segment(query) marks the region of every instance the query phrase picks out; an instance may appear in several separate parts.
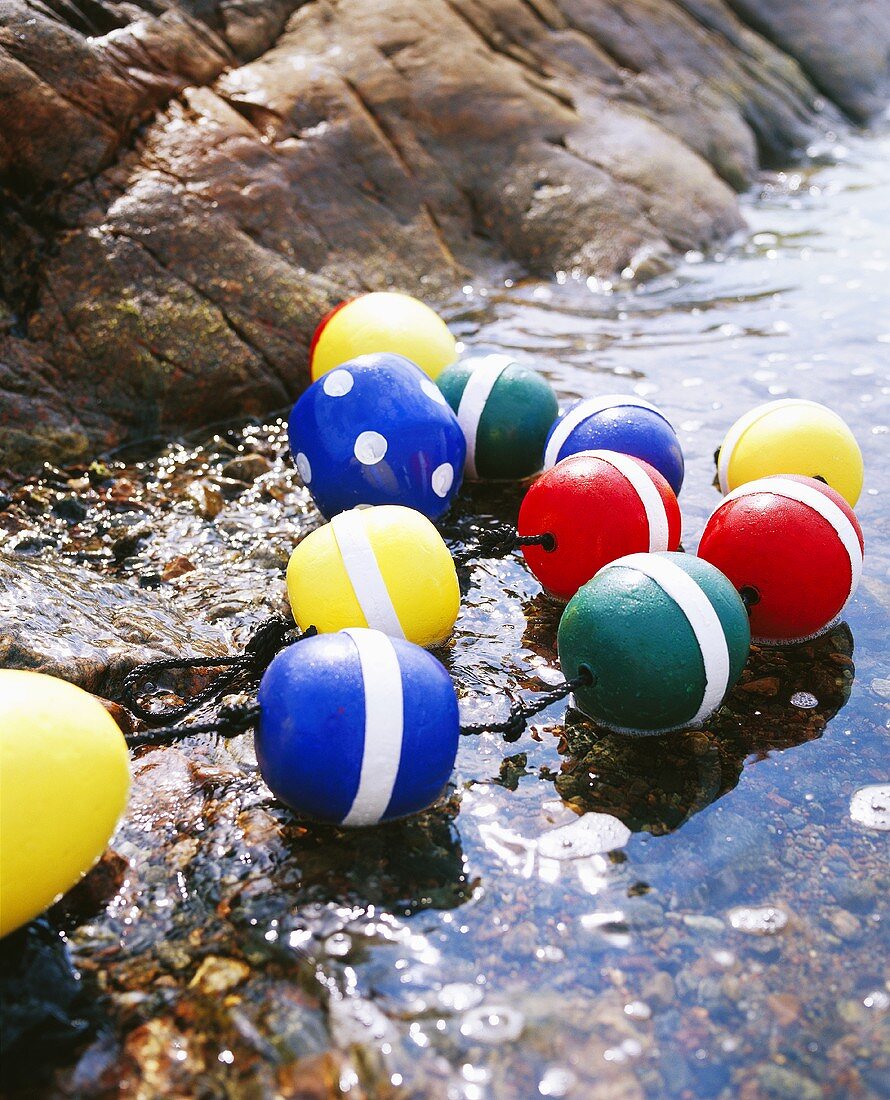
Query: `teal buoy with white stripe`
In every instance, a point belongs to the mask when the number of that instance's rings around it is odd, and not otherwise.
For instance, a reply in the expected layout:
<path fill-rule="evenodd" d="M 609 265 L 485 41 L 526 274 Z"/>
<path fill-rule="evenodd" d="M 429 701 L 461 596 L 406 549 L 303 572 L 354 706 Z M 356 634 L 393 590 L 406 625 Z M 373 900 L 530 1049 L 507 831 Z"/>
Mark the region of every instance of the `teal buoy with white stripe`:
<path fill-rule="evenodd" d="M 559 411 L 556 397 L 549 383 L 536 371 L 520 364 L 508 355 L 492 353 L 470 356 L 449 367 L 439 376 L 437 384 L 457 417 L 468 445 L 464 474 L 468 480 L 517 480 L 532 476 L 542 468 L 545 439 Z"/>
<path fill-rule="evenodd" d="M 636 735 L 665 733 L 702 724 L 719 707 L 742 673 L 751 644 L 747 609 L 732 584 L 717 568 L 696 557 L 678 552 L 632 554 L 618 559 L 602 568 L 568 603 L 558 629 L 558 651 L 563 674 L 570 680 L 588 672 L 592 683 L 575 691 L 575 705 L 600 725 L 617 732 Z"/>

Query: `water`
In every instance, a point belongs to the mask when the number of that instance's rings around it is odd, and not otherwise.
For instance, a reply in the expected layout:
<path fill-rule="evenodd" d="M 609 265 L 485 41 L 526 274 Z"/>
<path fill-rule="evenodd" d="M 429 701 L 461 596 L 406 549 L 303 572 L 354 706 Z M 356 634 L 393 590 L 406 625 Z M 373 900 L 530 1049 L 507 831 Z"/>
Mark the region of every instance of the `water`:
<path fill-rule="evenodd" d="M 835 407 L 855 429 L 866 459 L 866 486 L 857 511 L 867 540 L 864 579 L 839 628 L 798 650 L 755 652 L 745 683 L 704 731 L 629 742 L 600 732 L 558 703 L 512 746 L 493 735 L 463 739 L 450 799 L 428 817 L 353 836 L 301 825 L 274 804 L 257 779 L 248 738 L 228 749 L 204 741 L 140 758 L 133 806 L 113 845 L 128 863 L 108 896 L 68 920 L 67 941 L 74 963 L 101 1000 L 111 1027 L 83 1051 L 58 1057 L 63 1081 L 90 1096 L 102 1080 L 141 1081 L 148 1094 L 182 1094 L 199 1076 L 207 1096 L 271 1094 L 315 1083 L 319 1095 L 600 1098 L 885 1096 L 890 1064 L 887 928 L 888 653 L 890 352 L 890 134 L 848 138 L 817 167 L 770 176 L 745 205 L 750 229 L 717 257 L 688 256 L 674 273 L 642 286 L 586 284 L 568 273 L 552 283 L 465 287 L 449 315 L 466 346 L 503 348 L 543 367 L 564 398 L 629 390 L 658 402 L 678 427 L 687 462 L 683 542 L 691 550 L 715 501 L 712 456 L 730 422 L 753 404 L 789 394 Z M 147 584 L 152 596 L 234 637 L 282 599 L 281 573 L 294 528 L 318 521 L 283 458 L 280 426 L 257 428 L 112 471 L 131 482 L 130 508 L 89 496 L 89 517 L 75 530 L 43 513 L 41 555 Z M 509 698 L 545 690 L 558 674 L 553 645 L 558 614 L 518 560 L 476 562 L 453 642 L 443 655 L 457 682 L 467 718 L 503 717 Z M 268 453 L 271 470 L 206 520 L 186 501 L 217 476 L 232 447 Z M 475 519 L 514 519 L 521 492 L 476 487 L 447 529 L 457 539 Z M 112 551 L 118 525 L 136 529 L 148 519 L 152 533 L 122 557 Z M 159 578 L 178 553 L 197 568 L 168 584 Z M 6 540 L 29 554 L 24 524 Z"/>

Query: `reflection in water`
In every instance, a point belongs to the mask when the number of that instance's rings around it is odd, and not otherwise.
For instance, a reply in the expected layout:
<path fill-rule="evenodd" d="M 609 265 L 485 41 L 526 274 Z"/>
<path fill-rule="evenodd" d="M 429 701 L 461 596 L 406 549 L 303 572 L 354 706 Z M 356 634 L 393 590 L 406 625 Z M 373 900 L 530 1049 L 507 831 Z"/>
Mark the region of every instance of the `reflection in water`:
<path fill-rule="evenodd" d="M 285 809 L 271 803 L 266 818 L 262 857 L 270 862 L 271 877 L 248 875 L 227 903 L 232 911 L 260 925 L 302 907 L 333 904 L 362 911 L 377 907 L 405 917 L 428 908 L 447 910 L 465 903 L 472 894 L 473 884 L 468 880 L 460 837 L 454 820 L 458 807 L 454 798 L 425 814 L 366 830 L 345 830 L 298 821 Z"/>
<path fill-rule="evenodd" d="M 575 709 L 569 713 L 560 750 L 565 757 L 555 784 L 560 796 L 578 810 L 613 814 L 632 830 L 660 834 L 674 831 L 692 816 L 735 787 L 745 766 L 775 751 L 789 749 L 820 737 L 829 720 L 848 702 L 854 677 L 852 634 L 846 624 L 840 624 L 825 635 L 806 644 L 788 649 L 754 648 L 741 682 L 707 729 L 650 738 L 626 738 L 602 731 Z M 808 696 L 806 707 L 794 699 L 802 694 Z"/>

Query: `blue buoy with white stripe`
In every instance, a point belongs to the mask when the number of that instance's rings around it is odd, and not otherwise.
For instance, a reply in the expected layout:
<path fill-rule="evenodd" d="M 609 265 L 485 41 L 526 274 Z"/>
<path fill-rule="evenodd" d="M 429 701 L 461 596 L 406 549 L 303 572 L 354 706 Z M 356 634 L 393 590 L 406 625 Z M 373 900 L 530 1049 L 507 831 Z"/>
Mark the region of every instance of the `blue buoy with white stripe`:
<path fill-rule="evenodd" d="M 467 454 L 464 475 L 469 480 L 485 480 L 524 479 L 538 472 L 542 466 L 544 445 L 550 428 L 558 413 L 558 404 L 551 386 L 542 375 L 505 354 L 493 353 L 470 355 L 447 368 L 437 379 L 438 386 L 456 414 L 467 443 Z"/>
<path fill-rule="evenodd" d="M 288 425 L 289 443 L 298 470 L 321 513 L 328 518 L 358 505 L 397 504 L 413 508 L 434 520 L 446 512 L 461 484 L 466 446 L 460 425 L 440 390 L 415 364 L 400 355 L 381 353 L 358 356 L 325 373 L 304 392 L 292 410 Z"/>
<path fill-rule="evenodd" d="M 417 645 L 362 628 L 311 637 L 278 653 L 264 674 L 258 693 L 261 716 L 255 739 L 257 757 L 263 778 L 276 797 L 301 816 L 348 827 L 368 826 L 417 813 L 429 807 L 440 796 L 451 775 L 459 738 L 458 703 L 451 678 L 439 661 Z"/>
<path fill-rule="evenodd" d="M 740 677 L 750 649 L 750 630 L 746 608 L 731 582 L 716 567 L 698 558 L 678 552 L 631 554 L 609 563 L 579 590 L 567 606 L 558 629 L 558 651 L 563 674 L 571 680 L 586 672 L 591 682 L 575 691 L 576 706 L 599 724 L 616 732 L 636 735 L 659 734 L 702 725 L 719 706 Z"/>
<path fill-rule="evenodd" d="M 579 401 L 567 409 L 552 426 L 545 445 L 544 469 L 549 469 L 565 457 L 586 450 L 608 449 L 642 459 L 661 473 L 676 494 L 680 491 L 684 476 L 684 459 L 678 438 L 672 424 L 655 405 L 635 395 L 611 394 Z"/>

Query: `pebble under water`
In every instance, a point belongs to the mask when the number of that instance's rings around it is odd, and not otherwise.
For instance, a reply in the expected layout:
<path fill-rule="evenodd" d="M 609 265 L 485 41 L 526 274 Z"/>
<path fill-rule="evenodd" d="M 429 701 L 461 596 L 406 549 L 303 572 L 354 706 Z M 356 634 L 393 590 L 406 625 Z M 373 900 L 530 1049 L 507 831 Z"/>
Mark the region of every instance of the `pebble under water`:
<path fill-rule="evenodd" d="M 515 745 L 492 735 L 463 739 L 449 797 L 423 817 L 355 834 L 299 823 L 271 799 L 258 777 L 249 735 L 223 745 L 206 738 L 136 754 L 131 807 L 101 865 L 48 916 L 3 943 L 4 982 L 19 1008 L 6 1023 L 8 1095 L 253 1097 L 257 1096 L 502 1098 L 885 1097 L 890 1076 L 887 867 L 890 556 L 888 437 L 890 419 L 890 135 L 882 132 L 813 150 L 816 166 L 769 175 L 745 206 L 750 229 L 719 256 L 691 255 L 673 272 L 637 286 L 631 271 L 615 286 L 572 278 L 463 289 L 448 317 L 465 346 L 510 351 L 545 370 L 563 399 L 628 390 L 657 402 L 676 424 L 686 456 L 683 545 L 691 552 L 715 502 L 713 454 L 728 426 L 751 405 L 788 394 L 834 407 L 856 431 L 866 459 L 866 486 L 857 509 L 867 542 L 863 581 L 840 626 L 793 650 L 756 650 L 728 705 L 701 731 L 634 740 L 604 734 L 560 703 L 543 713 Z M 61 670 L 112 697 L 136 651 L 216 652 L 242 644 L 254 623 L 285 606 L 284 567 L 295 540 L 321 522 L 288 459 L 280 420 L 47 475 L 11 491 L 0 516 L 0 623 L 15 641 L 6 659 Z M 516 558 L 473 563 L 455 636 L 441 655 L 459 684 L 466 720 L 503 719 L 510 698 L 527 697 L 559 680 L 554 644 L 559 612 Z M 479 526 L 516 519 L 521 487 L 469 487 L 442 529 L 456 547 Z M 164 680 L 156 690 L 165 700 L 184 685 Z"/>

